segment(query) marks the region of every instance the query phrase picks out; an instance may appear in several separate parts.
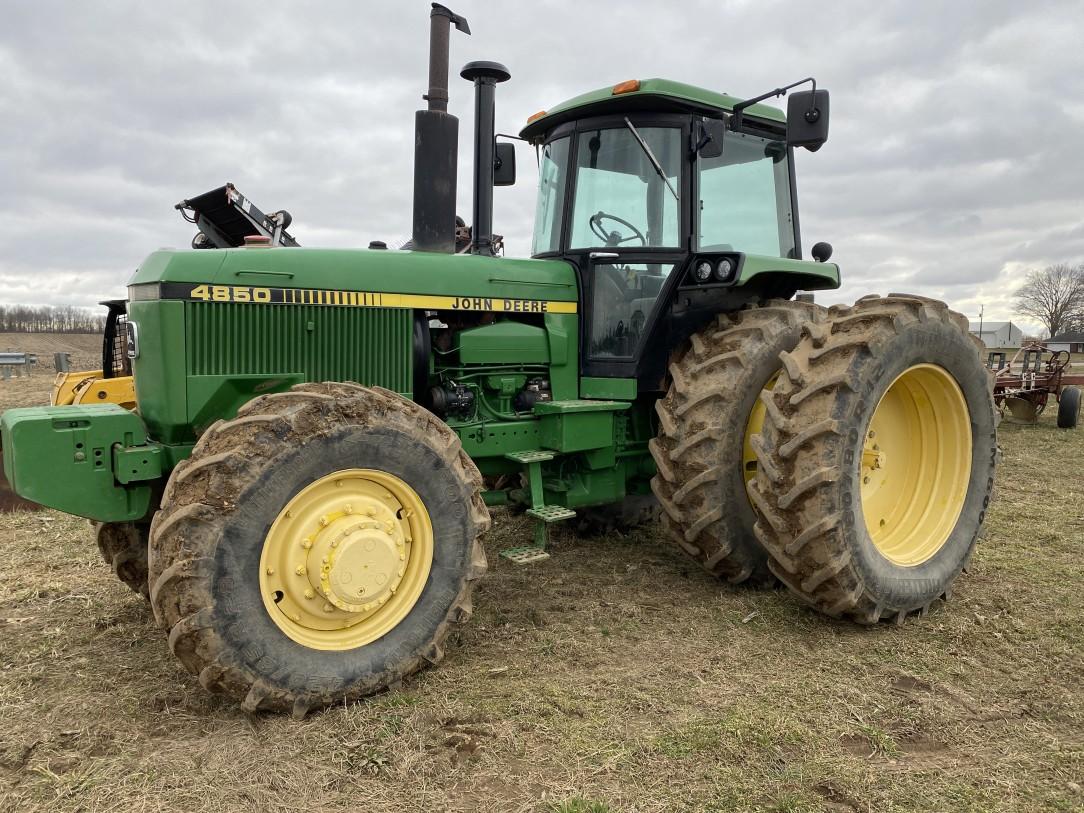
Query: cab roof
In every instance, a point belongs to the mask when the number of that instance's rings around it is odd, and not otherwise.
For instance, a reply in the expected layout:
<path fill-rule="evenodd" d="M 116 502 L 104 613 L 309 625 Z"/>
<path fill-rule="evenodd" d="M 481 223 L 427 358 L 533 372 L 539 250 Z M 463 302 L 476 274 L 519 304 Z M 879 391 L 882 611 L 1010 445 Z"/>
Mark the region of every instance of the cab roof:
<path fill-rule="evenodd" d="M 641 80 L 632 80 L 579 95 L 532 117 L 521 131 L 520 136 L 530 141 L 537 141 L 544 133 L 563 122 L 592 115 L 600 115 L 636 110 L 694 112 L 712 114 L 731 110 L 744 99 L 667 79 L 652 78 Z M 745 115 L 780 123 L 785 123 L 785 115 L 777 108 L 758 103 L 746 108 Z"/>

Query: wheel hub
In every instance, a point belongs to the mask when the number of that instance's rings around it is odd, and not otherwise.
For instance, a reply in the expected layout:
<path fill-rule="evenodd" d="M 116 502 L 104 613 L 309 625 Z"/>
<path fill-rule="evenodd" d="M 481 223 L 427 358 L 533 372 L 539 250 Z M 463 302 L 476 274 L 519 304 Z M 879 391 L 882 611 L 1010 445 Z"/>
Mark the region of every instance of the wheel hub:
<path fill-rule="evenodd" d="M 400 582 L 405 569 L 406 547 L 401 528 L 394 522 L 381 523 L 373 519 L 340 521 L 319 535 L 308 557 L 307 575 L 309 584 L 329 602 L 341 610 L 353 613 L 365 612 L 385 602 L 394 593 Z"/>
<path fill-rule="evenodd" d="M 296 495 L 282 510 L 266 536 L 261 562 L 261 590 L 267 611 L 278 626 L 295 641 L 317 649 L 346 649 L 362 645 L 382 636 L 406 616 L 421 594 L 432 563 L 433 539 L 430 519 L 418 495 L 402 481 L 388 473 L 372 470 L 346 470 L 318 479 Z"/>

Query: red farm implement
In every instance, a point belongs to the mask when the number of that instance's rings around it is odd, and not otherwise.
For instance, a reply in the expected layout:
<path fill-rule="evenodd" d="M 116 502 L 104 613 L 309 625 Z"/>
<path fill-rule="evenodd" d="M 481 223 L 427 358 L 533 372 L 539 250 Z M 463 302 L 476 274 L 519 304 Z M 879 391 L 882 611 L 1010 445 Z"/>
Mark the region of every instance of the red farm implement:
<path fill-rule="evenodd" d="M 995 376 L 994 397 L 996 405 L 1004 413 L 1007 408 L 1013 417 L 1021 421 L 1036 422 L 1052 396 L 1058 404 L 1057 426 L 1061 428 L 1074 428 L 1078 423 L 1081 400 L 1081 387 L 1084 383 L 1084 374 L 1073 374 L 1070 352 L 1053 349 L 1037 343 L 1022 347 L 1008 362 L 1004 351 L 989 352 L 988 366 Z"/>

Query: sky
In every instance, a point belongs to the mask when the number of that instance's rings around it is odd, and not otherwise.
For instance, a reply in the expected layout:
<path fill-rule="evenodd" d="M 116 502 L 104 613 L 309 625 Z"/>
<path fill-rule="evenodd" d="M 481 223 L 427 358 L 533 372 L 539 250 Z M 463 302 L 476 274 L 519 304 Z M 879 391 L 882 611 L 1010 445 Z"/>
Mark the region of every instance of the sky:
<path fill-rule="evenodd" d="M 457 69 L 475 58 L 502 61 L 513 75 L 497 92 L 497 131 L 517 133 L 529 115 L 585 91 L 634 78 L 665 77 L 747 98 L 812 74 L 832 94 L 829 142 L 816 154 L 799 150 L 797 170 L 803 244 L 830 241 L 844 281 L 840 290 L 817 295 L 822 303 L 850 302 L 868 293 L 913 292 L 942 299 L 974 320 L 1017 320 L 1011 296 L 1029 270 L 1057 262 L 1084 263 L 1084 20 L 1080 0 L 947 3 L 923 0 L 819 3 L 730 0 L 680 3 L 451 0 L 446 4 L 469 20 L 473 35 L 452 34 L 451 112 L 460 117 L 459 210 L 470 213 L 472 89 Z M 0 15 L 0 304 L 90 305 L 124 295 L 125 283 L 144 257 L 159 246 L 187 247 L 194 233 L 172 205 L 231 181 L 266 212 L 286 208 L 293 214 L 292 234 L 305 246 L 364 246 L 374 238 L 395 246 L 410 236 L 414 115 L 427 84 L 428 2 L 371 2 L 91 3 L 5 0 Z M 529 254 L 537 172 L 532 149 L 519 146 L 517 186 L 496 190 L 494 225 L 513 257 Z"/>

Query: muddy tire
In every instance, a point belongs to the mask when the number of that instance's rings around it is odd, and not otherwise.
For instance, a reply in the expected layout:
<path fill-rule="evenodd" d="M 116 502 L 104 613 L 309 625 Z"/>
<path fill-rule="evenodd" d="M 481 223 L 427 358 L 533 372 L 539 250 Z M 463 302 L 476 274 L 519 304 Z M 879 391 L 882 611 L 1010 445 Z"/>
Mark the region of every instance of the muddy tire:
<path fill-rule="evenodd" d="M 1075 428 L 1078 424 L 1081 406 L 1081 388 L 1074 386 L 1067 386 L 1062 392 L 1058 404 L 1057 427 L 1062 428 Z"/>
<path fill-rule="evenodd" d="M 191 456 L 173 471 L 151 528 L 150 557 L 151 601 L 158 623 L 169 631 L 169 648 L 206 689 L 240 699 L 245 710 L 289 710 L 302 717 L 308 710 L 377 692 L 443 657 L 443 643 L 452 630 L 471 616 L 471 589 L 487 568 L 479 538 L 491 522 L 481 496 L 482 477 L 448 426 L 418 406 L 388 391 L 351 384 L 300 384 L 288 392 L 258 397 L 244 406 L 235 419 L 214 424 L 202 435 Z M 431 566 L 418 580 L 418 599 L 389 630 L 363 645 L 331 648 L 298 643 L 268 601 L 261 551 L 273 536 L 272 523 L 293 515 L 285 509 L 319 481 L 339 486 L 339 474 L 367 469 L 390 475 L 411 487 L 431 525 Z M 310 538 L 298 539 L 298 555 L 313 545 Z M 308 605 L 317 613 L 322 596 Z"/>
<path fill-rule="evenodd" d="M 964 317 L 937 301 L 892 294 L 886 298 L 867 297 L 852 307 L 832 307 L 824 323 L 807 325 L 800 345 L 783 356 L 783 372 L 771 393 L 762 395 L 767 411 L 762 433 L 754 440 L 759 466 L 752 494 L 758 508 L 757 536 L 771 556 L 771 569 L 795 594 L 825 614 L 871 624 L 885 618 L 901 622 L 913 611 L 925 612 L 934 600 L 947 597 L 976 545 L 992 492 L 997 454 L 996 423 L 991 379 L 984 368 Z"/>
<path fill-rule="evenodd" d="M 627 495 L 622 501 L 612 504 L 576 509 L 575 525 L 577 534 L 587 536 L 600 536 L 612 533 L 627 533 L 652 524 L 658 521 L 661 511 L 658 501 L 653 494 Z"/>
<path fill-rule="evenodd" d="M 718 316 L 715 322 L 692 336 L 684 354 L 670 365 L 671 384 L 666 396 L 658 401 L 659 433 L 649 444 L 658 469 L 651 486 L 662 507 L 662 523 L 670 540 L 709 572 L 732 583 L 772 584 L 775 580 L 767 565 L 767 555 L 754 535 L 755 513 L 747 493 L 746 429 L 761 392 L 780 370 L 779 353 L 795 348 L 803 325 L 818 318 L 824 310 L 808 302 L 774 301 L 765 306 Z"/>
<path fill-rule="evenodd" d="M 148 581 L 148 548 L 149 526 L 143 523 L 104 523 L 94 522 L 96 541 L 103 560 L 109 565 L 117 578 L 135 592 L 147 598 L 149 594 Z"/>

